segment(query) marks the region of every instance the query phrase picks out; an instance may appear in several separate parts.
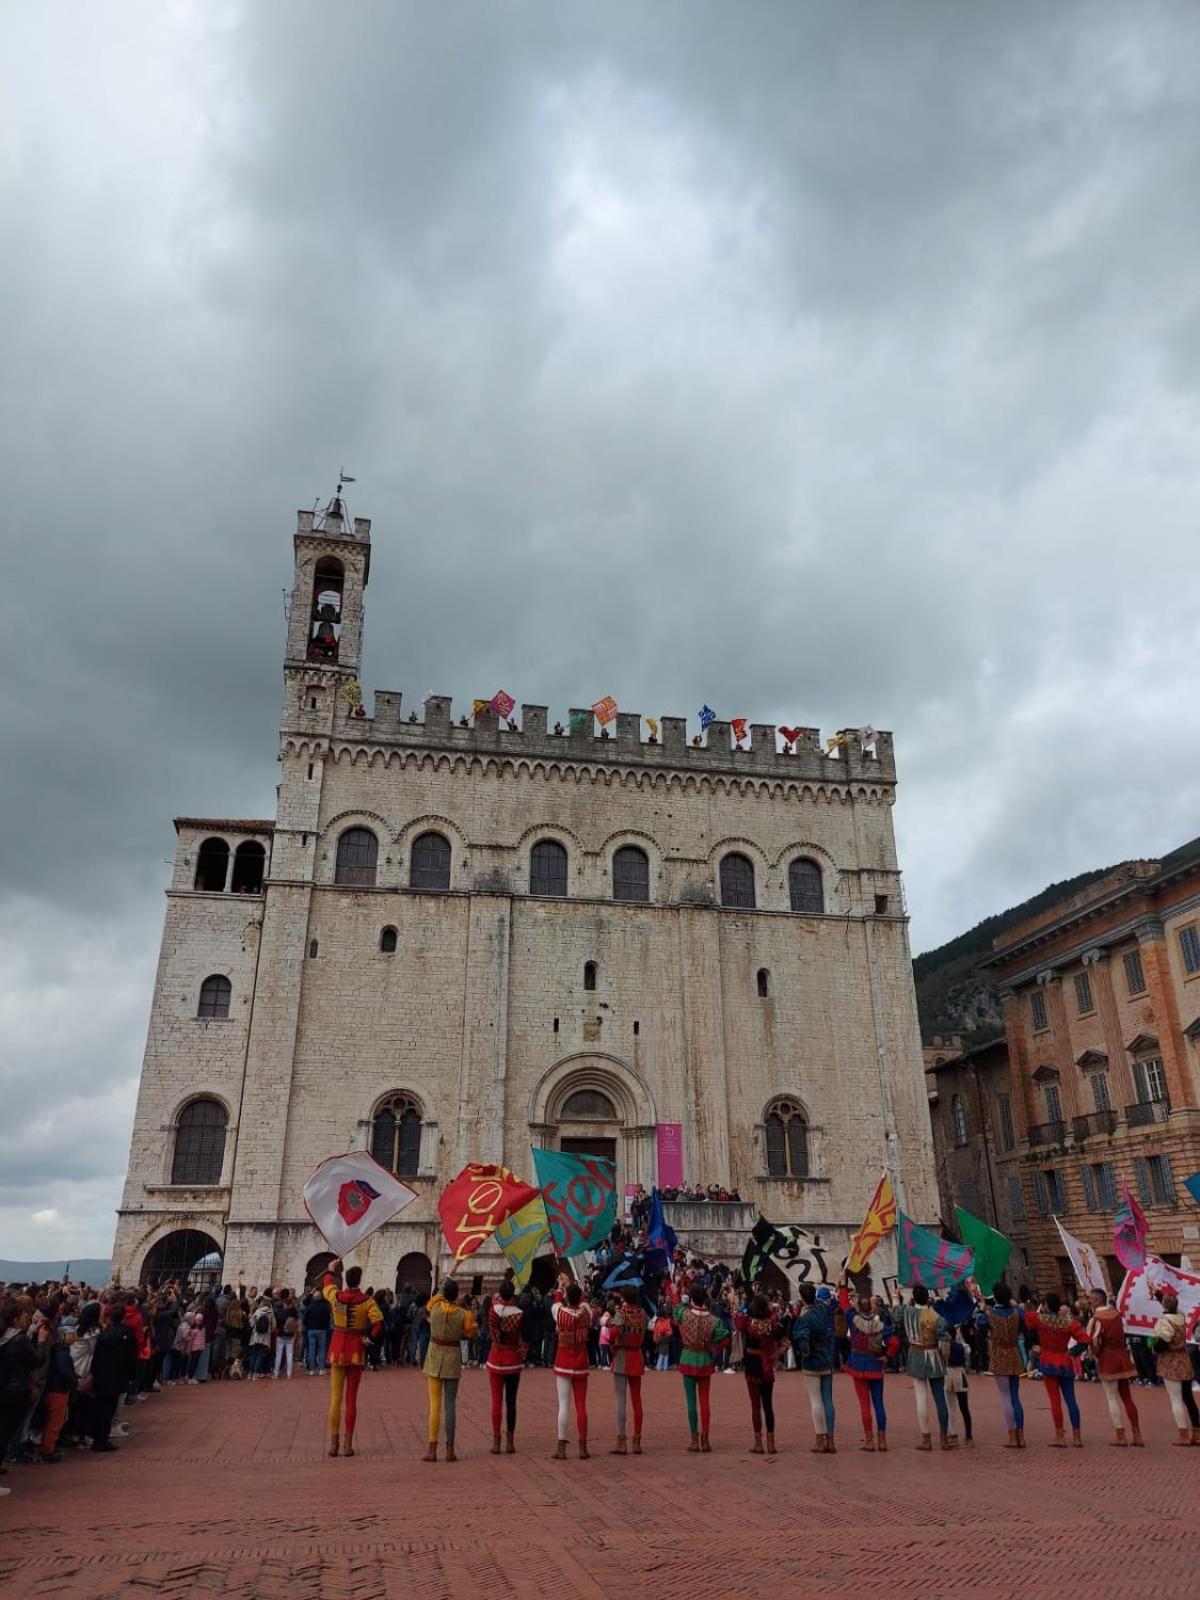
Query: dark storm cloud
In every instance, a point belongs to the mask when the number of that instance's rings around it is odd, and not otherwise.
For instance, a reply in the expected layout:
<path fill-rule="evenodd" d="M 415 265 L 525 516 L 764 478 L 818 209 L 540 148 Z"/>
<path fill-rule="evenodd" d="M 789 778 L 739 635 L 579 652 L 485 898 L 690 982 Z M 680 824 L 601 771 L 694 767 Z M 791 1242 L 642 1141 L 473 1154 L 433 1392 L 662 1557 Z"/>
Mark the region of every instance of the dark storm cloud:
<path fill-rule="evenodd" d="M 359 477 L 351 508 L 376 520 L 364 685 L 470 696 L 503 686 L 556 712 L 609 691 L 631 709 L 692 715 L 704 699 L 729 715 L 894 727 L 903 778 L 897 819 L 918 948 L 1080 867 L 1163 849 L 1196 832 L 1191 648 L 1200 571 L 1194 557 L 1200 292 L 1195 283 L 1199 12 L 1191 5 L 716 5 L 670 5 L 39 6 L 9 9 L 3 55 L 5 573 L 0 602 L 5 653 L 4 1008 L 21 1053 L 9 1056 L 0 1251 L 31 1254 L 30 1215 L 66 1249 L 106 1249 L 142 1042 L 175 812 L 269 814 L 293 509 L 329 492 L 339 463 Z M 88 1131 L 66 1154 L 52 1135 L 60 1105 Z"/>

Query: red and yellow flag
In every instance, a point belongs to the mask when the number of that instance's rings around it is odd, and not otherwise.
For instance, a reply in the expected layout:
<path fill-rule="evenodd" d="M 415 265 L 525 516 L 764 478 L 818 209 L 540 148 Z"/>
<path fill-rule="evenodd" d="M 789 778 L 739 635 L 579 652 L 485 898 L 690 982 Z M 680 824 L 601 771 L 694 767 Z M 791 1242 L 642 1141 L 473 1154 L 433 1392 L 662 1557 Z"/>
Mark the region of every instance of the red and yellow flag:
<path fill-rule="evenodd" d="M 880 1180 L 863 1222 L 853 1240 L 847 1260 L 847 1270 L 852 1274 L 862 1271 L 867 1261 L 885 1235 L 897 1226 L 897 1208 L 893 1185 L 886 1171 Z"/>
<path fill-rule="evenodd" d="M 504 1221 L 528 1204 L 540 1191 L 520 1180 L 503 1165 L 471 1163 L 443 1189 L 437 1204 L 445 1238 L 457 1262 L 474 1253 Z"/>

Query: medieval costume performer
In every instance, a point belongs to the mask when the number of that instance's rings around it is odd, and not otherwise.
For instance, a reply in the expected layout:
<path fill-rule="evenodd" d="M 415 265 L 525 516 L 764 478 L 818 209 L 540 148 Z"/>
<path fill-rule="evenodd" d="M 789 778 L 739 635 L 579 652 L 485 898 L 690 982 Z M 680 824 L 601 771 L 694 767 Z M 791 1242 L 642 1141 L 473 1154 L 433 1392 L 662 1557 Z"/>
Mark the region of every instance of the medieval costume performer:
<path fill-rule="evenodd" d="M 940 1349 L 941 1340 L 947 1336 L 945 1320 L 928 1304 L 928 1289 L 921 1284 L 912 1288 L 913 1304 L 893 1306 L 893 1322 L 909 1343 L 905 1369 L 912 1383 L 921 1440 L 916 1448 L 923 1451 L 932 1450 L 928 1401 L 932 1398 L 938 1419 L 942 1450 L 957 1449 L 957 1439 L 950 1431 L 948 1410 L 945 1395 L 945 1365 Z"/>
<path fill-rule="evenodd" d="M 814 1435 L 813 1453 L 836 1453 L 835 1436 L 835 1415 L 832 1377 L 835 1354 L 835 1335 L 832 1308 L 828 1299 L 818 1296 L 813 1285 L 807 1282 L 800 1284 L 798 1292 L 803 1309 L 792 1325 L 792 1340 L 808 1395 Z"/>
<path fill-rule="evenodd" d="M 356 1420 L 358 1389 L 365 1363 L 367 1340 L 379 1337 L 383 1326 L 383 1315 L 374 1298 L 360 1289 L 362 1267 L 354 1266 L 345 1270 L 345 1287 L 340 1289 L 332 1270 L 325 1273 L 322 1292 L 331 1308 L 333 1331 L 329 1354 L 331 1393 L 329 1413 L 330 1456 L 338 1456 L 343 1400 L 345 1404 L 345 1456 L 351 1457 L 355 1454 L 353 1443 Z M 338 1268 L 341 1262 L 333 1261 L 331 1268 Z"/>
<path fill-rule="evenodd" d="M 1178 1311 L 1178 1296 L 1169 1291 L 1162 1294 L 1163 1314 L 1155 1325 L 1154 1337 L 1157 1354 L 1157 1374 L 1167 1387 L 1178 1435 L 1173 1443 L 1178 1446 L 1200 1445 L 1200 1416 L 1192 1390 L 1193 1377 L 1190 1356 L 1186 1348 L 1186 1325 L 1184 1315 Z"/>
<path fill-rule="evenodd" d="M 1025 1328 L 1024 1313 L 1020 1307 L 1012 1305 L 1012 1290 L 1007 1284 L 1000 1282 L 994 1288 L 994 1304 L 979 1315 L 980 1322 L 986 1326 L 988 1337 L 988 1362 L 999 1393 L 1008 1431 L 1007 1448 L 1024 1448 L 1024 1413 L 1020 1393 L 1020 1380 L 1025 1368 L 1025 1359 L 1021 1350 L 1021 1341 Z"/>
<path fill-rule="evenodd" d="M 1099 1293 L 1088 1331 L 1090 1341 L 1114 1430 L 1113 1446 L 1123 1447 L 1127 1445 L 1125 1418 L 1130 1422 L 1132 1446 L 1141 1447 L 1144 1442 L 1140 1432 L 1139 1415 L 1132 1396 L 1130 1382 L 1137 1375 L 1127 1346 L 1122 1316 L 1106 1295 Z"/>
<path fill-rule="evenodd" d="M 434 1295 L 428 1304 L 430 1339 L 423 1367 L 427 1379 L 429 1402 L 429 1422 L 428 1447 L 423 1461 L 437 1462 L 438 1439 L 444 1408 L 446 1452 L 446 1462 L 455 1462 L 456 1403 L 458 1386 L 462 1371 L 462 1341 L 472 1339 L 477 1331 L 476 1319 L 471 1311 L 457 1304 L 459 1285 L 452 1279 L 447 1279 L 440 1293 Z"/>
<path fill-rule="evenodd" d="M 870 1296 L 860 1295 L 855 1306 L 844 1279 L 839 1288 L 839 1304 L 846 1318 L 850 1347 L 847 1367 L 852 1377 L 863 1424 L 863 1451 L 887 1451 L 887 1420 L 884 1402 L 884 1359 L 891 1328 Z M 874 1414 L 874 1432 L 872 1426 L 872 1410 Z"/>
<path fill-rule="evenodd" d="M 616 1406 L 617 1440 L 612 1454 L 625 1455 L 627 1451 L 627 1400 L 632 1403 L 633 1431 L 628 1440 L 633 1454 L 640 1456 L 643 1415 L 641 1385 L 644 1368 L 644 1347 L 648 1318 L 641 1302 L 640 1290 L 630 1286 L 622 1292 L 621 1299 L 610 1321 L 610 1346 Z"/>
<path fill-rule="evenodd" d="M 776 1454 L 773 1397 L 775 1378 L 775 1361 L 781 1333 L 778 1317 L 772 1313 L 767 1297 L 759 1292 L 751 1299 L 747 1312 L 736 1312 L 734 1318 L 735 1329 L 743 1341 L 743 1371 L 750 1401 L 754 1442 L 750 1453 L 763 1454 L 763 1424 L 766 1420 L 766 1454 Z"/>
<path fill-rule="evenodd" d="M 565 1301 L 553 1305 L 553 1317 L 557 1335 L 554 1363 L 558 1403 L 556 1460 L 566 1460 L 570 1410 L 573 1400 L 577 1424 L 579 1459 L 588 1459 L 587 1432 L 588 1343 L 592 1327 L 591 1310 L 582 1304 L 583 1294 L 579 1283 L 571 1282 L 565 1292 Z"/>
<path fill-rule="evenodd" d="M 506 1414 L 506 1452 L 515 1453 L 518 1390 L 526 1354 L 526 1346 L 523 1339 L 523 1313 L 515 1298 L 515 1290 L 512 1281 L 505 1279 L 488 1310 L 488 1330 L 490 1341 L 486 1363 L 491 1389 L 492 1454 L 501 1454 L 501 1429 L 502 1403 Z"/>
<path fill-rule="evenodd" d="M 1045 1298 L 1046 1311 L 1030 1311 L 1026 1313 L 1026 1330 L 1039 1347 L 1039 1361 L 1055 1427 L 1055 1437 L 1051 1447 L 1064 1448 L 1066 1443 L 1063 1422 L 1063 1404 L 1065 1400 L 1072 1427 L 1072 1442 L 1075 1447 L 1082 1447 L 1079 1410 L 1074 1391 L 1075 1371 L 1069 1345 L 1087 1345 L 1087 1333 L 1073 1313 L 1063 1309 L 1060 1296 L 1049 1292 Z"/>
<path fill-rule="evenodd" d="M 679 1367 L 683 1379 L 690 1434 L 689 1452 L 710 1452 L 710 1388 L 715 1348 L 728 1337 L 729 1329 L 708 1307 L 708 1290 L 701 1284 L 696 1284 L 690 1290 L 690 1303 L 676 1307 L 673 1316 L 680 1329 L 682 1344 Z"/>

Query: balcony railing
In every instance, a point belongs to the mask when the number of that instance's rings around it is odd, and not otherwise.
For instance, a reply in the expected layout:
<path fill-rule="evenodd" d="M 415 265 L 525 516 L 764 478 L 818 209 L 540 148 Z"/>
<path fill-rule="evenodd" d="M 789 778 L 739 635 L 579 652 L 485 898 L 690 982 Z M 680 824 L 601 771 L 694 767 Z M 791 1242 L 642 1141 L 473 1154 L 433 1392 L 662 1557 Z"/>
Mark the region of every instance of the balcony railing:
<path fill-rule="evenodd" d="M 1130 1127 L 1144 1126 L 1167 1121 L 1170 1115 L 1170 1101 L 1164 1098 L 1142 1101 L 1126 1107 L 1126 1121 Z"/>
<path fill-rule="evenodd" d="M 1073 1133 L 1076 1141 L 1081 1141 L 1094 1134 L 1113 1134 L 1117 1125 L 1117 1116 L 1113 1110 L 1103 1110 L 1076 1116 L 1073 1120 Z"/>
<path fill-rule="evenodd" d="M 1031 1126 L 1029 1130 L 1029 1145 L 1058 1145 L 1065 1142 L 1066 1130 L 1066 1124 L 1064 1120 L 1056 1120 L 1045 1123 Z"/>

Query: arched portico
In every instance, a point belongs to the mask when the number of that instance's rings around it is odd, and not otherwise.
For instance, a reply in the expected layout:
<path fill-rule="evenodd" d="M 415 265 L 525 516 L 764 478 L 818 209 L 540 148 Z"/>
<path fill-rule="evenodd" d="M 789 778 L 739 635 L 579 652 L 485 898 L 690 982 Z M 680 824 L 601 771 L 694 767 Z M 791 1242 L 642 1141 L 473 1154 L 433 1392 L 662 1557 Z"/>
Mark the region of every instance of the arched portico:
<path fill-rule="evenodd" d="M 644 1078 L 626 1059 L 604 1052 L 582 1052 L 561 1059 L 542 1076 L 531 1094 L 528 1117 L 532 1144 L 577 1153 L 612 1155 L 616 1161 L 618 1185 L 642 1183 L 649 1188 L 655 1181 L 657 1115 L 652 1093 Z"/>

